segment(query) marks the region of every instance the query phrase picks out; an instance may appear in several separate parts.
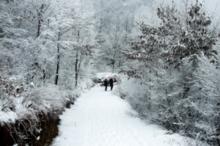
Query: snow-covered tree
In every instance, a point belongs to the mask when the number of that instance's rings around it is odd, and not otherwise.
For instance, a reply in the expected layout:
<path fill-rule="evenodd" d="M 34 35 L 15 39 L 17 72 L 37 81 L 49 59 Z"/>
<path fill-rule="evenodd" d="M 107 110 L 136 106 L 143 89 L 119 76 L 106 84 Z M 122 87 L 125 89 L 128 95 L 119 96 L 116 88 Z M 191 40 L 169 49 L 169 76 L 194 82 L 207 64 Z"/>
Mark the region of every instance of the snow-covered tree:
<path fill-rule="evenodd" d="M 214 46 L 219 38 L 211 26 L 211 18 L 206 15 L 202 6 L 199 2 L 195 2 L 191 7 L 189 7 L 186 15 L 179 11 L 174 4 L 171 6 L 159 7 L 157 10 L 157 15 L 160 20 L 160 26 L 150 26 L 143 23 L 140 24 L 141 35 L 133 42 L 131 44 L 131 49 L 128 49 L 125 53 L 128 59 L 133 60 L 130 64 L 131 68 L 128 68 L 127 73 L 139 78 L 145 84 L 147 95 L 143 94 L 143 98 L 139 102 L 145 101 L 147 102 L 151 102 L 151 107 L 158 107 L 156 108 L 150 108 L 146 107 L 145 112 L 148 111 L 149 114 L 153 112 L 158 114 L 152 118 L 154 118 L 159 121 L 168 128 L 177 131 L 182 131 L 195 138 L 199 132 L 201 139 L 209 139 L 209 135 L 214 134 L 216 127 L 214 126 L 216 116 L 211 115 L 216 107 L 215 102 L 217 101 L 220 94 L 217 89 L 217 84 L 215 75 L 218 71 L 216 70 L 217 52 Z M 152 99 L 150 100 L 143 100 L 144 98 L 149 99 L 149 94 Z M 202 127 L 207 124 L 207 127 Z"/>

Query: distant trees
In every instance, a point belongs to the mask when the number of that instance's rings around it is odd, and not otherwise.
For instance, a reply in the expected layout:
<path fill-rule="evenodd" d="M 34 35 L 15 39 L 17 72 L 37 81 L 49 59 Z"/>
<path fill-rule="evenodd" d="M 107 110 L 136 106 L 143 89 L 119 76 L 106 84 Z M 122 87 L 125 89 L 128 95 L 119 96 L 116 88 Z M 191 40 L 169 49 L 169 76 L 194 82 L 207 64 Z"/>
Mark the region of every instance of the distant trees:
<path fill-rule="evenodd" d="M 219 75 L 219 70 L 216 69 L 217 56 L 218 52 L 214 47 L 218 40 L 218 36 L 211 26 L 212 21 L 210 17 L 206 15 L 202 5 L 198 1 L 189 7 L 186 15 L 182 15 L 181 12 L 176 9 L 175 5 L 157 8 L 157 15 L 160 20 L 160 24 L 158 27 L 146 25 L 145 23 L 140 24 L 141 35 L 137 39 L 137 40 L 131 43 L 131 50 L 127 50 L 125 53 L 128 59 L 133 60 L 130 64 L 136 63 L 140 64 L 133 67 L 126 71 L 129 73 L 133 72 L 132 76 L 140 78 L 145 85 L 147 89 L 148 94 L 153 94 L 154 98 L 150 97 L 150 99 L 145 101 L 152 103 L 153 109 L 145 109 L 145 111 L 155 112 L 158 116 L 153 118 L 159 121 L 168 128 L 177 131 L 183 131 L 189 135 L 198 138 L 198 132 L 200 139 L 213 140 L 210 136 L 216 134 L 216 129 L 219 129 L 215 126 L 216 118 L 220 115 L 212 115 L 215 113 L 220 93 L 218 89 L 218 79 L 215 77 Z M 149 95 L 144 97 L 142 98 L 149 98 Z M 203 127 L 205 124 L 207 127 Z"/>
<path fill-rule="evenodd" d="M 94 14 L 96 15 L 96 41 L 96 47 L 98 48 L 97 55 L 97 60 L 96 62 L 97 68 L 114 72 L 120 71 L 126 60 L 123 54 L 123 50 L 129 47 L 129 38 L 135 23 L 134 17 L 137 3 L 133 4 L 133 1 L 113 0 L 104 3 L 104 1 L 102 0 L 98 0 L 100 1 L 94 2 L 97 10 L 98 11 Z M 130 13 L 130 9 L 134 9 L 134 13 Z"/>

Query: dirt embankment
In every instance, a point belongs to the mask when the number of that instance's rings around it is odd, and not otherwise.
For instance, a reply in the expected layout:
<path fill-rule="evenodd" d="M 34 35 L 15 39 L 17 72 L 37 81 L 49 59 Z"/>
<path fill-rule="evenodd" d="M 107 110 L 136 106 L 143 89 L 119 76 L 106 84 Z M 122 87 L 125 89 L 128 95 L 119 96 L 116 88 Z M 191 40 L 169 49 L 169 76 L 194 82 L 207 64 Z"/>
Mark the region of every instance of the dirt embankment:
<path fill-rule="evenodd" d="M 32 119 L 28 118 L 19 120 L 12 124 L 1 124 L 0 129 L 0 145 L 3 146 L 13 146 L 11 145 L 16 144 L 19 146 L 23 146 L 27 144 L 30 146 L 49 146 L 53 140 L 58 134 L 59 117 L 57 116 L 61 113 L 50 113 L 46 114 L 42 113 L 37 115 L 37 119 Z"/>
<path fill-rule="evenodd" d="M 13 146 L 14 144 L 18 144 L 15 146 L 49 146 L 52 142 L 54 138 L 58 135 L 58 126 L 60 121 L 59 117 L 65 109 L 65 107 L 68 108 L 75 102 L 76 95 L 67 95 L 61 96 L 57 99 L 51 100 L 54 96 L 60 92 L 58 87 L 50 87 L 44 89 L 49 91 L 45 95 L 37 94 L 45 91 L 43 90 L 37 90 L 34 92 L 31 90 L 24 88 L 23 86 L 7 80 L 0 77 L 0 111 L 6 111 L 4 112 L 10 111 L 16 113 L 16 109 L 21 107 L 27 111 L 26 114 L 22 113 L 22 117 L 18 118 L 16 121 L 11 120 L 7 120 L 7 122 L 1 121 L 0 124 L 0 146 Z M 46 111 L 39 108 L 43 103 L 47 103 L 44 105 L 49 107 Z M 52 96 L 47 99 L 40 98 L 48 95 Z M 22 94 L 25 98 L 21 99 L 18 95 Z M 56 103 L 62 103 L 58 106 L 56 106 Z M 25 92 L 32 94 L 25 94 Z M 26 97 L 25 95 L 30 95 Z M 22 100 L 22 102 L 19 101 Z"/>

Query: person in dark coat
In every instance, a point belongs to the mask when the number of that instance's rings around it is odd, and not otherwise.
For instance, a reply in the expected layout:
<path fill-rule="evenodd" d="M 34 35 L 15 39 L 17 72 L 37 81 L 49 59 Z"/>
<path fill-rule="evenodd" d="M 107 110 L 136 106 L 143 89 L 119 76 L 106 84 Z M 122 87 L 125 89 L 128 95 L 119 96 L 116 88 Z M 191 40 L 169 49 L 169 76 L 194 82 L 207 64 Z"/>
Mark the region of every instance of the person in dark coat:
<path fill-rule="evenodd" d="M 114 82 L 112 78 L 110 78 L 109 83 L 109 84 L 111 88 L 112 91 L 114 83 Z"/>
<path fill-rule="evenodd" d="M 107 91 L 108 81 L 106 78 L 103 82 L 103 83 L 105 87 L 105 91 Z"/>

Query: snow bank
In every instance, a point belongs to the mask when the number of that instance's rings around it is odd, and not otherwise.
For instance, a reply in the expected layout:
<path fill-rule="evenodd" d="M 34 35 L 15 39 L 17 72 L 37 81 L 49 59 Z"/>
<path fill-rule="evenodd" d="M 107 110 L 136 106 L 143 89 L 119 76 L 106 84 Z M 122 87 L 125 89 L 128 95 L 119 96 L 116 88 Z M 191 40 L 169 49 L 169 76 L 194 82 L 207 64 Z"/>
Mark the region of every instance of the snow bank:
<path fill-rule="evenodd" d="M 7 112 L 4 112 L 0 111 L 0 123 L 4 122 L 2 123 L 13 122 L 13 124 L 16 120 L 18 118 L 16 113 L 11 111 Z"/>
<path fill-rule="evenodd" d="M 67 103 L 73 103 L 76 97 L 78 97 L 79 93 L 80 92 L 74 91 L 63 90 L 56 86 L 51 84 L 48 84 L 43 87 L 28 89 L 24 92 L 20 94 L 18 94 L 13 90 L 17 89 L 13 87 L 10 94 L 12 93 L 15 95 L 9 95 L 9 93 L 1 94 L 0 95 L 1 100 L 0 101 L 0 123 L 12 123 L 16 121 L 17 119 L 21 119 L 26 117 L 37 118 L 34 116 L 40 112 L 44 112 L 46 113 L 56 111 L 61 111 L 66 107 Z M 8 89 L 4 91 L 5 93 Z"/>
<path fill-rule="evenodd" d="M 145 109 L 151 108 L 150 105 L 151 104 L 150 99 L 154 97 L 152 97 L 150 92 L 149 94 L 146 89 L 146 85 L 143 84 L 141 80 L 132 78 L 127 77 L 129 76 L 124 75 L 120 75 L 121 81 L 117 88 L 114 92 L 114 94 L 119 96 L 124 99 L 128 101 L 131 106 L 136 110 L 137 110 L 140 115 L 146 117 L 150 118 L 155 117 L 154 113 L 150 113 Z M 143 98 L 144 97 L 146 98 Z"/>
<path fill-rule="evenodd" d="M 49 85 L 46 87 L 41 87 L 33 90 L 28 96 L 29 97 L 25 99 L 25 103 L 29 106 L 35 109 L 45 110 L 50 109 L 60 109 L 64 107 L 66 102 L 69 100 L 66 96 L 64 92 L 60 90 L 57 86 L 53 85 Z"/>

